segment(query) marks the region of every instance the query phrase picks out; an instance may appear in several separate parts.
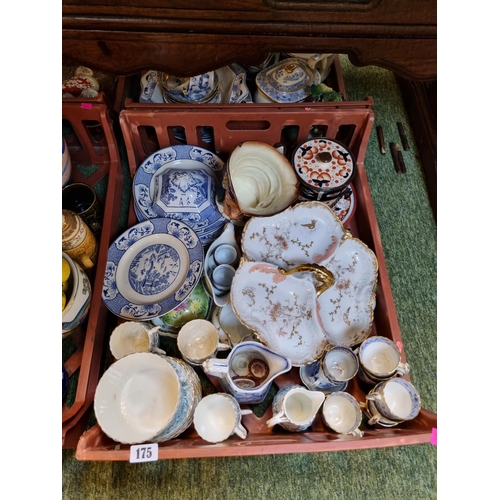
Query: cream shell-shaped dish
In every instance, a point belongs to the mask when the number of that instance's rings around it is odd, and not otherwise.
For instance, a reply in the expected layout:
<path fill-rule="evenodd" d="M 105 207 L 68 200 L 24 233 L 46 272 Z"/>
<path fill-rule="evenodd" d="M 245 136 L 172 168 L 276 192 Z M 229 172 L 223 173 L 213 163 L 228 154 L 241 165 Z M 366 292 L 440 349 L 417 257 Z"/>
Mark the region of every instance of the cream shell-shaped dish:
<path fill-rule="evenodd" d="M 244 325 L 258 333 L 259 338 L 273 351 L 290 359 L 293 366 L 297 366 L 314 361 L 321 355 L 326 346 L 326 339 L 316 313 L 316 288 L 312 278 L 300 278 L 282 274 L 277 266 L 269 263 L 248 261 L 241 263 L 232 282 L 231 293 L 231 303 L 236 315 Z"/>
<path fill-rule="evenodd" d="M 253 216 L 266 216 L 273 215 L 287 208 L 297 199 L 299 192 L 299 182 L 293 168 L 288 159 L 267 143 L 256 141 L 246 141 L 236 146 L 232 152 L 228 161 L 228 174 L 234 190 L 239 209 L 243 214 Z"/>
<path fill-rule="evenodd" d="M 310 201 L 298 204 L 272 217 L 254 217 L 247 222 L 242 237 L 242 252 L 245 259 L 256 262 L 265 262 L 289 270 L 305 263 L 315 263 L 323 266 L 333 274 L 335 283 L 317 298 L 317 310 L 318 320 L 328 343 L 335 346 L 351 347 L 360 344 L 370 335 L 373 320 L 378 272 L 378 261 L 372 250 L 346 230 L 338 218 L 330 208 L 321 202 Z"/>

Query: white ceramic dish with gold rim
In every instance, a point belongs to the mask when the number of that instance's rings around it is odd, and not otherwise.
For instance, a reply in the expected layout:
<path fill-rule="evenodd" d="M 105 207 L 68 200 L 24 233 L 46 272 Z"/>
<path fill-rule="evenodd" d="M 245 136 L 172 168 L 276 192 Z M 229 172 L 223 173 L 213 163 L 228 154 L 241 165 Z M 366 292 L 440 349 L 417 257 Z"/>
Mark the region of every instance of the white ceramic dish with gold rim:
<path fill-rule="evenodd" d="M 351 347 L 359 344 L 370 335 L 373 319 L 378 271 L 378 261 L 372 250 L 346 230 L 340 221 L 330 208 L 321 202 L 312 201 L 300 203 L 274 216 L 268 217 L 254 217 L 247 222 L 242 235 L 242 261 L 250 261 L 271 264 L 289 271 L 303 264 L 315 264 L 325 268 L 333 275 L 334 282 L 318 296 L 310 313 L 316 315 L 326 342 L 335 346 Z M 298 273 L 295 279 L 313 280 L 311 273 Z M 241 307 L 237 296 L 232 303 L 236 313 L 239 314 Z M 233 279 L 233 288 L 237 285 L 240 278 Z M 304 360 L 301 365 L 311 361 Z M 278 329 L 274 334 L 278 336 Z"/>

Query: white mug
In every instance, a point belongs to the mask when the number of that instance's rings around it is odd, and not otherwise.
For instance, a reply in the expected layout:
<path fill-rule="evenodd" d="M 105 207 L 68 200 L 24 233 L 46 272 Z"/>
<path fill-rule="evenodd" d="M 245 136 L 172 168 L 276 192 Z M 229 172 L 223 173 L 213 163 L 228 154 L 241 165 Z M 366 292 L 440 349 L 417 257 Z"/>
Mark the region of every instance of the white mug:
<path fill-rule="evenodd" d="M 196 407 L 193 421 L 195 429 L 199 436 L 206 441 L 213 443 L 221 442 L 227 439 L 232 435 L 235 434 L 242 439 L 246 439 L 247 435 L 247 431 L 241 423 L 241 416 L 247 414 L 251 414 L 252 410 L 241 410 L 237 401 L 231 395 L 223 393 L 215 393 L 204 397 Z"/>
<path fill-rule="evenodd" d="M 210 321 L 202 319 L 196 319 L 188 322 L 181 328 L 177 336 L 177 345 L 184 360 L 190 364 L 195 366 L 200 365 L 205 361 L 215 356 L 220 350 L 230 350 L 232 346 L 220 342 L 218 331 Z"/>
<path fill-rule="evenodd" d="M 166 355 L 166 352 L 158 348 L 159 344 L 159 333 L 158 335 L 159 326 L 150 328 L 150 324 L 132 321 L 128 321 L 121 324 L 114 329 L 110 337 L 109 345 L 111 353 L 116 360 L 128 355 L 141 352 L 149 352 L 164 355 Z"/>

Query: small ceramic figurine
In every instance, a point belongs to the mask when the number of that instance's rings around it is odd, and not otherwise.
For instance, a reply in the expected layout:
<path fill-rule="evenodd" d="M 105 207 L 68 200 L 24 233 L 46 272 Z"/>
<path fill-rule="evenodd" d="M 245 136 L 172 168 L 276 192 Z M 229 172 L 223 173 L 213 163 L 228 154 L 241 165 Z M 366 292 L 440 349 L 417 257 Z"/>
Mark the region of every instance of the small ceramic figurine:
<path fill-rule="evenodd" d="M 74 76 L 62 82 L 62 97 L 77 97 L 94 98 L 98 96 L 100 86 L 98 80 L 93 76 L 93 72 L 91 69 L 81 66 L 76 69 Z"/>

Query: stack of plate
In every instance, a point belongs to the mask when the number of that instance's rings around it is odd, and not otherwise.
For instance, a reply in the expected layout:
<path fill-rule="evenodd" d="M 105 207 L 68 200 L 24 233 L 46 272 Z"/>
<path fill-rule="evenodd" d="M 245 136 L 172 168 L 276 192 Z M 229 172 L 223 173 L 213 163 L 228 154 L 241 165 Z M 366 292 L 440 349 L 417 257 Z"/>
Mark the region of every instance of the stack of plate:
<path fill-rule="evenodd" d="M 139 221 L 163 217 L 175 218 L 189 225 L 198 235 L 203 245 L 209 245 L 222 231 L 224 225 L 227 221 L 218 209 L 215 199 L 215 192 L 219 181 L 217 176 L 224 166 L 223 161 L 213 153 L 198 146 L 184 145 L 177 145 L 162 149 L 150 156 L 139 166 L 134 177 L 132 189 L 135 213 Z"/>

